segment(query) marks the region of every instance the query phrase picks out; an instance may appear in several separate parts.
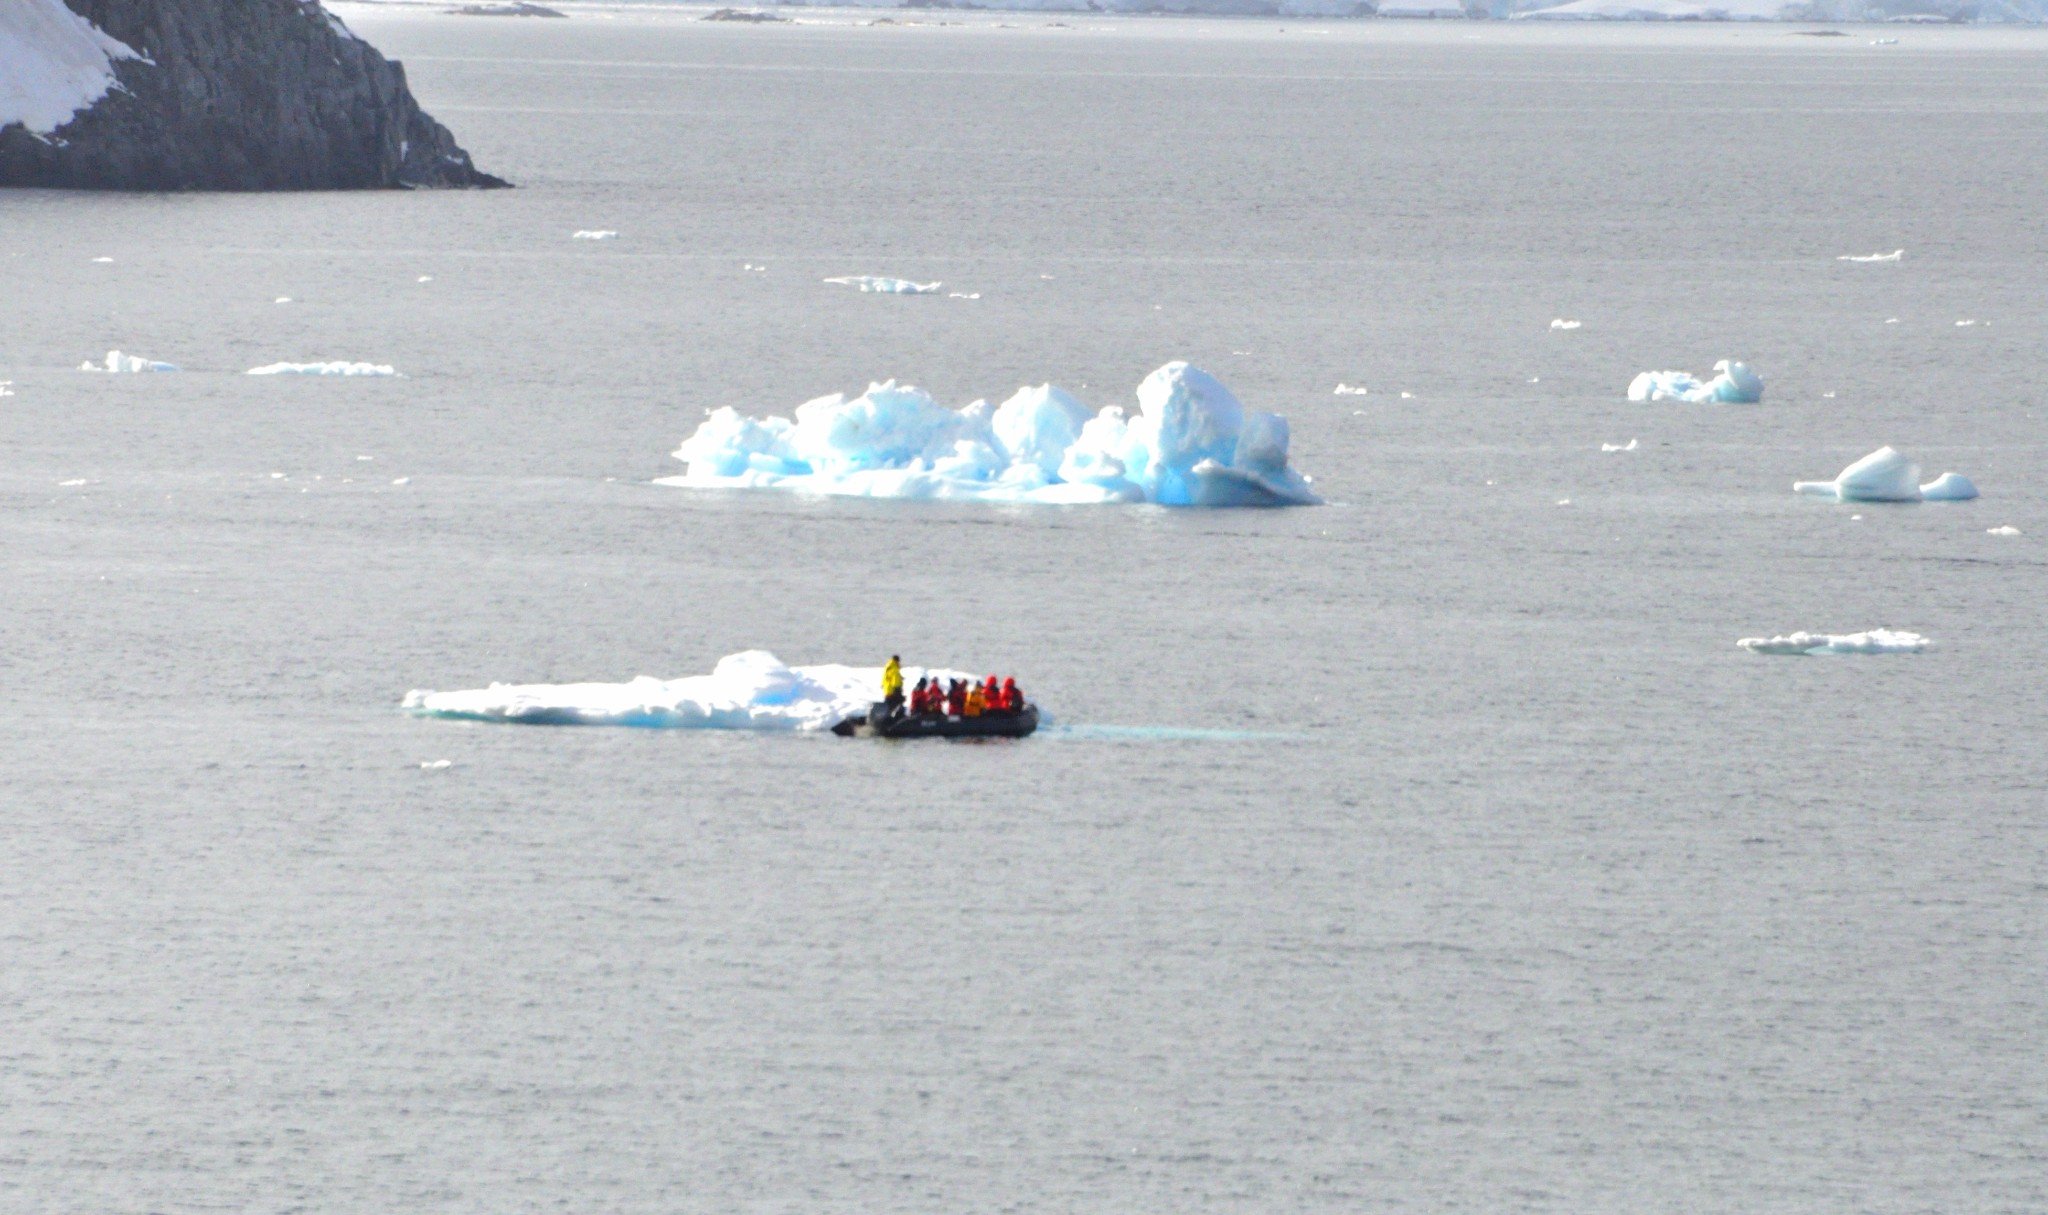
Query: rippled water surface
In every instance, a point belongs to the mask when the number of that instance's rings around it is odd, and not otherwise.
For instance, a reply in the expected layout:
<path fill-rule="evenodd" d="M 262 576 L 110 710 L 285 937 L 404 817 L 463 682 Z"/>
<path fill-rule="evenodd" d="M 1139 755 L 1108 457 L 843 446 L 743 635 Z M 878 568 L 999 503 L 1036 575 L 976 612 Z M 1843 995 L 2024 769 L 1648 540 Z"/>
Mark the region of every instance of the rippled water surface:
<path fill-rule="evenodd" d="M 2036 1211 L 2048 1206 L 2042 604 L 2048 599 L 2040 149 L 2048 144 L 2048 41 L 2037 32 L 1907 29 L 1894 47 L 1749 27 L 1554 29 L 926 14 L 923 25 L 709 25 L 665 13 L 496 21 L 344 8 L 510 192 L 244 197 L 0 196 L 0 675 L 0 1205 L 14 1211 Z M 698 492 L 650 486 L 706 407 L 769 411 L 894 375 L 958 404 L 1049 379 L 1103 406 L 1169 358 L 1189 358 L 1293 425 L 1295 458 L 1333 505 L 1278 513 L 991 507 Z M 404 717 L 406 689 L 694 673 L 750 646 L 799 662 L 921 661 L 1017 673 L 1060 723 L 1023 745 L 897 746 L 728 733 L 491 727 Z M 1974 504 L 1834 507 L 1789 492 L 1886 442 L 1983 487 Z M 1746 358 L 1770 385 L 1758 406 L 1629 405 L 1633 374 Z M 1886 625 L 1936 639 L 1910 658 L 1759 658 L 1736 638 Z M 256 365 L 336 359 L 395 364 L 399 380 L 246 378 Z M 979 300 L 862 295 L 819 280 L 865 273 L 940 281 Z M 112 347 L 185 366 L 181 375 L 91 376 L 72 369 Z"/>

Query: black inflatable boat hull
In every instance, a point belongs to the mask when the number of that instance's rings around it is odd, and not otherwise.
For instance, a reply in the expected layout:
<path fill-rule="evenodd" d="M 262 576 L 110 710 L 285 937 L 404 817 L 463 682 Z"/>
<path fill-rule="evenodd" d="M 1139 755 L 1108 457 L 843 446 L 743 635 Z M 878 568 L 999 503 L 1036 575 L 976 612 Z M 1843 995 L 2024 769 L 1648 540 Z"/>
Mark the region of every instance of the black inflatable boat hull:
<path fill-rule="evenodd" d="M 870 724 L 876 714 L 856 715 L 833 726 L 833 732 L 843 737 L 877 737 L 895 739 L 936 738 L 1021 738 L 1033 733 L 1038 726 L 1039 714 L 1035 706 L 1027 704 L 1021 711 L 988 713 L 975 717 L 956 717 L 933 714 L 892 716 L 876 724 Z"/>

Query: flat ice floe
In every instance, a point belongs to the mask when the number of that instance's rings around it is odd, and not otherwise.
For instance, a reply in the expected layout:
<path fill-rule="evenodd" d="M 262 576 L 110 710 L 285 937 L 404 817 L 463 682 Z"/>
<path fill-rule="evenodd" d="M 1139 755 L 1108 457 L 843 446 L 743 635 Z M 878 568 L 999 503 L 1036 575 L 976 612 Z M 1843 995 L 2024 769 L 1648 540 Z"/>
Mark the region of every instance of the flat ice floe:
<path fill-rule="evenodd" d="M 674 453 L 688 472 L 656 483 L 695 488 L 773 488 L 811 493 L 870 497 L 1062 504 L 1145 502 L 1177 506 L 1269 506 L 1318 503 L 1308 479 L 1288 466 L 1289 429 L 1284 417 L 1245 409 L 1220 381 L 1182 361 L 1156 369 L 1137 389 L 1138 415 L 1113 405 L 1093 414 L 1069 393 L 1048 384 L 1020 389 L 998 408 L 979 400 L 958 411 L 946 409 L 921 389 L 891 381 L 873 385 L 857 398 L 836 394 L 799 405 L 793 417 L 750 418 L 727 406 L 714 411 Z"/>
<path fill-rule="evenodd" d="M 943 282 L 919 283 L 903 279 L 874 276 L 840 276 L 823 279 L 824 283 L 852 286 L 864 293 L 909 294 L 936 294 L 943 288 Z"/>
<path fill-rule="evenodd" d="M 1859 263 L 1898 262 L 1902 260 L 1904 249 L 1898 249 L 1888 253 L 1878 253 L 1867 255 L 1839 255 L 1836 260 Z"/>
<path fill-rule="evenodd" d="M 1575 330 L 1581 328 L 1581 322 L 1577 320 L 1560 318 L 1551 320 L 1549 327 L 1553 330 Z"/>
<path fill-rule="evenodd" d="M 613 230 L 579 230 L 572 233 L 571 239 L 587 241 L 605 241 L 618 239 L 619 233 Z"/>
<path fill-rule="evenodd" d="M 1642 372 L 1630 383 L 1627 396 L 1630 401 L 1677 401 L 1689 403 L 1755 403 L 1761 400 L 1764 388 L 1763 380 L 1744 363 L 1723 359 L 1713 365 L 1717 374 L 1713 380 L 1702 382 L 1689 373 L 1678 371 Z"/>
<path fill-rule="evenodd" d="M 103 98 L 117 83 L 112 61 L 142 58 L 134 49 L 107 34 L 59 0 L 5 0 L 0 5 L 0 129 L 18 123 L 35 136 L 48 136 Z"/>
<path fill-rule="evenodd" d="M 107 353 L 102 363 L 84 362 L 80 367 L 81 371 L 131 374 L 135 373 L 176 372 L 181 369 L 173 364 L 124 354 L 120 351 L 114 350 Z"/>
<path fill-rule="evenodd" d="M 417 690 L 406 693 L 402 708 L 424 716 L 508 723 L 821 732 L 880 700 L 881 667 L 856 667 L 834 664 L 789 667 L 767 651 L 752 650 L 721 658 L 711 674 L 665 680 L 643 675 L 627 683 L 515 684 L 494 683 L 484 689 L 444 692 Z M 965 679 L 977 678 L 965 672 L 905 666 L 902 671 L 908 684 L 926 675 Z"/>
<path fill-rule="evenodd" d="M 290 375 L 368 377 L 394 377 L 400 375 L 393 366 L 358 362 L 334 361 L 311 363 L 277 363 L 251 369 L 246 374 L 254 376 Z"/>
<path fill-rule="evenodd" d="M 1902 654 L 1923 652 L 1932 644 L 1930 639 L 1912 632 L 1879 628 L 1855 634 L 1831 635 L 1800 632 L 1768 638 L 1746 638 L 1738 641 L 1738 646 L 1754 653 L 1769 655 L 1812 656 Z"/>
<path fill-rule="evenodd" d="M 1980 494 L 1972 481 L 1958 473 L 1946 472 L 1932 482 L 1919 484 L 1920 466 L 1892 447 L 1885 446 L 1852 463 L 1831 482 L 1794 482 L 1794 492 L 1842 502 L 1962 501 L 1976 498 Z"/>

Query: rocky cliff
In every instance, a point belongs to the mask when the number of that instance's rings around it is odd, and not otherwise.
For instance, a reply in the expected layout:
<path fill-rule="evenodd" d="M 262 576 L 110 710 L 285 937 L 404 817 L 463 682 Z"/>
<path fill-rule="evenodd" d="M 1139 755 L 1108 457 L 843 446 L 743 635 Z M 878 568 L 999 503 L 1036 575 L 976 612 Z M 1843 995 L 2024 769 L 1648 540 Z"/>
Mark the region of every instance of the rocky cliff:
<path fill-rule="evenodd" d="M 417 187 L 488 187 L 508 184 L 476 169 L 448 131 L 421 110 L 407 87 L 403 66 L 385 58 L 312 0 L 0 0 L 50 10 L 39 24 L 23 16 L 13 53 L 33 68 L 42 29 L 79 17 L 91 23 L 90 37 L 120 44 L 106 59 L 114 85 L 60 125 L 40 133 L 26 120 L 0 129 L 0 185 L 149 190 L 270 190 Z"/>

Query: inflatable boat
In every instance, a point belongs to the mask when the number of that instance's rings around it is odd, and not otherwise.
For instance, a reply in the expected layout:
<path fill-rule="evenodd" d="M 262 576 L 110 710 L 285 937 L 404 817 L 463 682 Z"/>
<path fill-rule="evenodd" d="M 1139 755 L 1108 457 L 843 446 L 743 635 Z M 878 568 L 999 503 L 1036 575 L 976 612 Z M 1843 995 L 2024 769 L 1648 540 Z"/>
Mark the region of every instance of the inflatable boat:
<path fill-rule="evenodd" d="M 1040 716 L 1036 706 L 1028 703 L 1017 711 L 988 711 L 974 717 L 954 716 L 938 713 L 914 714 L 890 711 L 878 702 L 868 713 L 850 716 L 832 727 L 833 733 L 843 737 L 876 737 L 894 739 L 937 738 L 1021 738 L 1035 732 Z"/>

